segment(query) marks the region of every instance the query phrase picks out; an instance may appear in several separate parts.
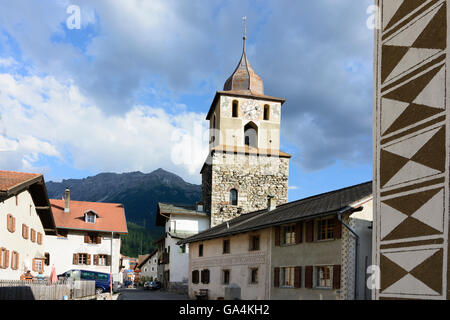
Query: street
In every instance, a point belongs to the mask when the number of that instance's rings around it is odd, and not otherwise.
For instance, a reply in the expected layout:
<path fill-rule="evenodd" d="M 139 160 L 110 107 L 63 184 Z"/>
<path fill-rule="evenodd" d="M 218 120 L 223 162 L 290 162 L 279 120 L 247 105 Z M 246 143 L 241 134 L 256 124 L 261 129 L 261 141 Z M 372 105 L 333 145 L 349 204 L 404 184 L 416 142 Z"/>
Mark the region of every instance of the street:
<path fill-rule="evenodd" d="M 144 290 L 143 288 L 131 289 L 127 288 L 123 288 L 119 290 L 120 294 L 118 300 L 188 300 L 188 297 L 186 295 L 182 295 L 159 290 Z"/>

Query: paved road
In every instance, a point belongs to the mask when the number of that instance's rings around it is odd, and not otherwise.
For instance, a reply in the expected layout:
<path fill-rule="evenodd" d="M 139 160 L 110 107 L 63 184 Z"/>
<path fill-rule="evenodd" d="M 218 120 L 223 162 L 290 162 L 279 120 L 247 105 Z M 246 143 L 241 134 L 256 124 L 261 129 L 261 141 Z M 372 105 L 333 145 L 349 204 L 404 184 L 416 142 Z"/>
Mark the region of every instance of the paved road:
<path fill-rule="evenodd" d="M 158 290 L 153 291 L 149 290 L 143 290 L 142 288 L 134 289 L 130 289 L 124 288 L 119 290 L 120 294 L 117 300 L 188 300 L 188 296 L 173 293 L 169 293 L 164 291 Z"/>

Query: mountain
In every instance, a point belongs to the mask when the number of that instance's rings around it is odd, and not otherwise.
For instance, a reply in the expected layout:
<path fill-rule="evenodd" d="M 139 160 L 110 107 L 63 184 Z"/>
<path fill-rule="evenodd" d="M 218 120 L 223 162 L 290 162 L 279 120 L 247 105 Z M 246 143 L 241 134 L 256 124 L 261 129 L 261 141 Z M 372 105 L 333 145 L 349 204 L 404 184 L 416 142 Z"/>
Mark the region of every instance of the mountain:
<path fill-rule="evenodd" d="M 60 182 L 54 182 L 50 181 L 46 183 L 49 199 L 61 199 L 66 188 L 70 188 L 71 200 L 100 202 L 123 203 L 130 234 L 124 238 L 124 243 L 126 238 L 133 239 L 133 244 L 127 243 L 131 249 L 126 251 L 136 250 L 136 243 L 147 236 L 141 234 L 150 232 L 153 239 L 162 234 L 162 229 L 155 226 L 157 202 L 168 202 L 182 204 L 196 203 L 201 197 L 201 186 L 185 182 L 181 177 L 162 169 L 158 169 L 150 173 L 135 172 L 118 174 L 114 173 L 101 173 L 94 176 L 81 179 L 66 179 Z M 129 252 L 122 253 L 129 256 Z M 140 233 L 141 237 L 135 237 Z"/>

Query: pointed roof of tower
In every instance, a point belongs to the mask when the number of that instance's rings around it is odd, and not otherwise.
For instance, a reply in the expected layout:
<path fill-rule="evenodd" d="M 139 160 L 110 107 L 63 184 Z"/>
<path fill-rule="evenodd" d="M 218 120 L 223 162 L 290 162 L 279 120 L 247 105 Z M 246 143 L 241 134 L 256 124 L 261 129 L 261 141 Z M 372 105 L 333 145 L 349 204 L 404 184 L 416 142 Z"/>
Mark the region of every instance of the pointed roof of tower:
<path fill-rule="evenodd" d="M 224 87 L 224 91 L 234 91 L 253 94 L 260 95 L 264 95 L 264 90 L 263 83 L 262 79 L 258 76 L 251 66 L 247 57 L 246 50 L 246 35 L 243 38 L 243 52 L 240 60 L 238 65 L 232 75 L 226 80 Z"/>

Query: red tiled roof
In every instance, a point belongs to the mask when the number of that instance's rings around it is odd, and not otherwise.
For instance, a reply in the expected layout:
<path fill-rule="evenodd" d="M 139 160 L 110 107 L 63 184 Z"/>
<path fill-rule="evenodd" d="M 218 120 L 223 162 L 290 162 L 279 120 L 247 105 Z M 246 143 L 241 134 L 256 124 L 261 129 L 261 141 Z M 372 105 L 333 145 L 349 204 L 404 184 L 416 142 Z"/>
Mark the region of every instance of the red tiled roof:
<path fill-rule="evenodd" d="M 4 191 L 5 192 L 15 187 L 35 178 L 42 176 L 41 174 L 32 173 L 28 173 L 9 171 L 4 171 L 0 170 L 0 191 Z"/>
<path fill-rule="evenodd" d="M 121 204 L 113 203 L 88 202 L 84 201 L 70 201 L 70 212 L 64 212 L 64 200 L 49 199 L 50 201 L 56 225 L 57 228 L 76 229 L 80 230 L 101 231 L 123 233 L 128 233 L 127 228 L 124 208 Z M 94 211 L 98 216 L 95 223 L 89 223 L 85 222 L 84 213 L 90 211 Z"/>

